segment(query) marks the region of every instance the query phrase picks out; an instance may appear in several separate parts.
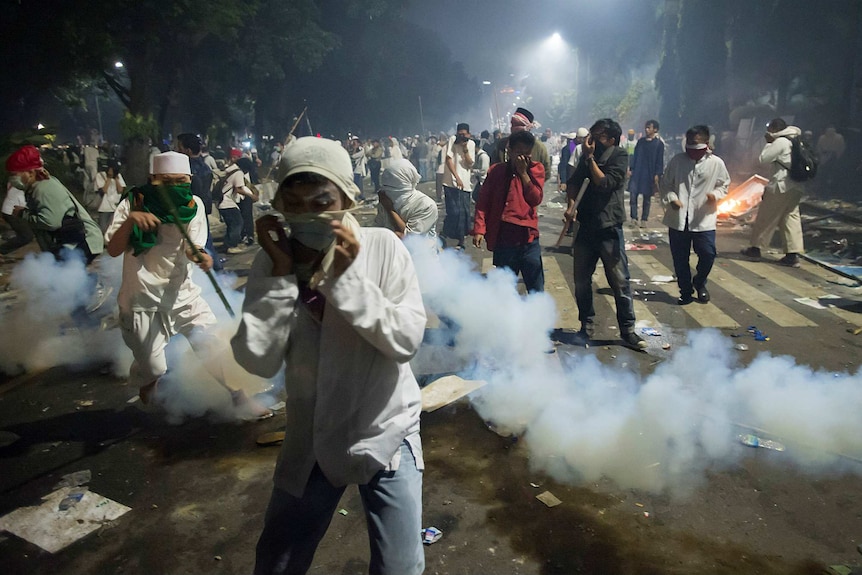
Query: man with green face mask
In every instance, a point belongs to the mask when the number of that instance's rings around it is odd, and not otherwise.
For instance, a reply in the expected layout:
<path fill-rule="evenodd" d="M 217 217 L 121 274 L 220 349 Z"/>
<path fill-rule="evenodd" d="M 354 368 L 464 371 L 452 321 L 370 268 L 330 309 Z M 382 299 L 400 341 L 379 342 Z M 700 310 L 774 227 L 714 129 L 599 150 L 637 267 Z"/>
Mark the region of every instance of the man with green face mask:
<path fill-rule="evenodd" d="M 140 388 L 139 397 L 144 405 L 158 399 L 158 381 L 167 371 L 165 349 L 172 336 L 179 333 L 185 336 L 212 376 L 226 387 L 220 359 L 225 348 L 212 331 L 217 319 L 201 295 L 201 290 L 192 280 L 193 264 L 205 271 L 211 269 L 213 261 L 204 248 L 207 238 L 206 216 L 203 201 L 191 192 L 191 170 L 188 156 L 173 151 L 153 156 L 151 183 L 129 190 L 114 212 L 113 220 L 105 235 L 108 253 L 113 257 L 124 255 L 122 282 L 118 296 L 121 334 L 135 357 L 130 370 L 129 383 Z M 264 415 L 268 411 L 249 400 L 241 390 L 232 390 L 231 396 L 241 418 Z M 197 254 L 183 237 L 180 225 L 184 227 L 197 249 Z"/>
<path fill-rule="evenodd" d="M 347 484 L 357 484 L 365 507 L 371 547 L 370 574 L 419 575 L 425 567 L 421 538 L 422 448 L 419 433 L 421 394 L 409 364 L 422 340 L 427 318 L 410 254 L 392 230 L 359 227 L 351 212 L 358 194 L 349 153 L 336 142 L 307 136 L 286 147 L 279 171 L 280 186 L 272 206 L 283 214 L 289 233 L 275 216 L 265 216 L 256 222 L 260 249 L 249 273 L 240 327 L 232 341 L 235 358 L 250 373 L 272 378 L 284 365 L 287 425 L 263 532 L 257 544 L 255 574 L 306 573 Z"/>

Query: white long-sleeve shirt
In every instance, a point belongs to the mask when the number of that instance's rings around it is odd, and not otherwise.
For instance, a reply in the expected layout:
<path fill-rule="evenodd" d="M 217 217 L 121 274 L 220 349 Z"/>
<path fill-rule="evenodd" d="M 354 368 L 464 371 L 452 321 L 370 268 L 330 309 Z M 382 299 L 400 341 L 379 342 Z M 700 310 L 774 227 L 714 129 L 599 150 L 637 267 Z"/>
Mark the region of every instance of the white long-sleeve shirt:
<path fill-rule="evenodd" d="M 359 230 L 360 254 L 336 281 L 326 278 L 318 288 L 326 299 L 322 320 L 316 319 L 300 301 L 296 276 L 271 277 L 272 262 L 263 250 L 257 254 L 250 271 L 239 329 L 232 341 L 235 358 L 248 372 L 270 378 L 285 364 L 287 431 L 274 477 L 276 486 L 295 496 L 301 495 L 316 462 L 332 485 L 365 484 L 381 469 L 398 469 L 400 444 L 407 439 L 419 467 L 423 468 L 419 427 L 421 394 L 408 362 L 416 354 L 424 334 L 426 316 L 411 257 L 401 241 L 387 229 L 365 228 Z"/>
<path fill-rule="evenodd" d="M 187 245 L 177 225 L 163 223 L 157 228 L 157 244 L 135 257 L 130 249 L 123 254 L 122 282 L 118 296 L 118 306 L 121 311 L 168 311 L 187 304 L 202 292 L 192 280 L 194 265 L 185 254 Z M 207 238 L 206 213 L 200 198 L 193 195 L 197 208 L 195 216 L 187 225 L 188 234 L 196 246 L 205 246 Z M 119 203 L 110 226 L 104 236 L 107 245 L 119 227 L 128 219 L 130 211 L 129 199 L 125 199 Z"/>
<path fill-rule="evenodd" d="M 723 160 L 713 154 L 709 153 L 695 163 L 685 152 L 674 156 L 668 164 L 660 181 L 660 192 L 665 211 L 663 223 L 673 229 L 684 232 L 687 221 L 689 231 L 697 232 L 716 230 L 717 204 L 727 193 L 730 177 Z M 676 199 L 684 205 L 677 210 L 671 204 Z M 711 192 L 715 197 L 715 201 L 708 201 L 707 196 Z"/>

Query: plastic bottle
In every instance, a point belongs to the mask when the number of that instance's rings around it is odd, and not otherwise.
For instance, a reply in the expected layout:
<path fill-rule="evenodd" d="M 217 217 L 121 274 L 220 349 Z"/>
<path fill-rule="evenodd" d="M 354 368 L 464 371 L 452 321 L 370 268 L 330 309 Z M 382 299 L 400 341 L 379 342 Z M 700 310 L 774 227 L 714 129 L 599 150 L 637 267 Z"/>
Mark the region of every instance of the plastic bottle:
<path fill-rule="evenodd" d="M 778 451 L 784 451 L 786 446 L 776 441 L 763 439 L 753 434 L 745 434 L 743 435 L 739 435 L 739 441 L 746 446 L 763 448 Z"/>

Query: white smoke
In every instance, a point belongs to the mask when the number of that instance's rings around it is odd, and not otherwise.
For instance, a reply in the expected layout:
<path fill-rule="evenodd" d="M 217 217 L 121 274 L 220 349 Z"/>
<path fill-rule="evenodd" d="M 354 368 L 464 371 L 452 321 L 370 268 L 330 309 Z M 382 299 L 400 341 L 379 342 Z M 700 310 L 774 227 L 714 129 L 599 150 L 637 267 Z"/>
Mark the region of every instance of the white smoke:
<path fill-rule="evenodd" d="M 438 256 L 409 243 L 427 306 L 459 327 L 453 335 L 460 354 L 477 359 L 465 376 L 490 382 L 471 397 L 476 411 L 498 429 L 509 430 L 521 437 L 529 450 L 531 465 L 561 481 L 584 482 L 609 477 L 621 487 L 684 495 L 704 480 L 707 470 L 721 469 L 755 452 L 739 443 L 737 435 L 752 432 L 779 440 L 788 447 L 779 457 L 815 474 L 849 466 L 858 473 L 862 468 L 854 464 L 862 454 L 862 374 L 832 374 L 796 364 L 793 358 L 760 354 L 747 367 L 739 364 L 732 342 L 714 330 L 691 331 L 688 342 L 646 377 L 621 367 L 601 364 L 589 350 L 548 355 L 549 335 L 555 323 L 553 304 L 545 294 L 518 296 L 513 274 L 495 269 L 483 279 L 466 256 L 447 250 Z"/>
<path fill-rule="evenodd" d="M 0 331 L 0 371 L 10 375 L 47 369 L 56 366 L 68 366 L 80 369 L 109 366 L 117 377 L 126 378 L 133 356 L 124 343 L 117 325 L 118 313 L 116 303 L 122 276 L 122 257 L 112 258 L 104 255 L 97 259 L 95 270 L 89 273 L 81 257 L 72 257 L 58 263 L 50 253 L 40 253 L 27 256 L 12 272 L 11 287 L 19 292 L 20 303 L 0 311 L 3 327 Z M 230 317 L 207 277 L 197 269 L 194 278 L 220 322 L 208 350 L 201 354 L 195 354 L 183 337 L 174 337 L 167 349 L 169 371 L 159 384 L 159 400 L 170 420 L 178 422 L 189 416 L 196 417 L 208 413 L 221 420 L 248 416 L 247 409 L 235 409 L 228 390 L 214 379 L 212 373 L 219 373 L 230 388 L 243 390 L 249 398 L 263 392 L 275 393 L 272 383 L 247 374 L 234 360 L 229 343 L 240 319 Z M 92 303 L 97 281 L 111 293 L 101 308 L 92 313 L 84 313 L 83 308 Z M 238 317 L 243 297 L 240 292 L 224 287 L 223 292 Z M 232 286 L 237 279 L 232 275 L 222 275 L 219 280 L 223 286 Z M 259 397 L 266 404 L 274 403 L 273 397 Z M 130 397 L 137 395 L 138 390 L 129 388 Z"/>

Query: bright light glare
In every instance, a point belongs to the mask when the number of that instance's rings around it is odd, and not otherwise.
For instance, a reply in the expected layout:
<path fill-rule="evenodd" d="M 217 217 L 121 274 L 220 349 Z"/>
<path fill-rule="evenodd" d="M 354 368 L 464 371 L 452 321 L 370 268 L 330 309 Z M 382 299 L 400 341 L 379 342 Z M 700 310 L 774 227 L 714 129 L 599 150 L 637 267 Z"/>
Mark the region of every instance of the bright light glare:
<path fill-rule="evenodd" d="M 124 66 L 124 65 L 121 61 L 117 61 L 114 63 L 114 67 L 118 69 L 123 68 Z"/>
<path fill-rule="evenodd" d="M 552 42 L 560 42 L 562 39 L 559 33 L 558 32 L 554 32 L 550 39 L 551 39 Z"/>
<path fill-rule="evenodd" d="M 491 85 L 491 82 L 489 81 L 483 81 L 482 84 L 485 85 Z"/>

